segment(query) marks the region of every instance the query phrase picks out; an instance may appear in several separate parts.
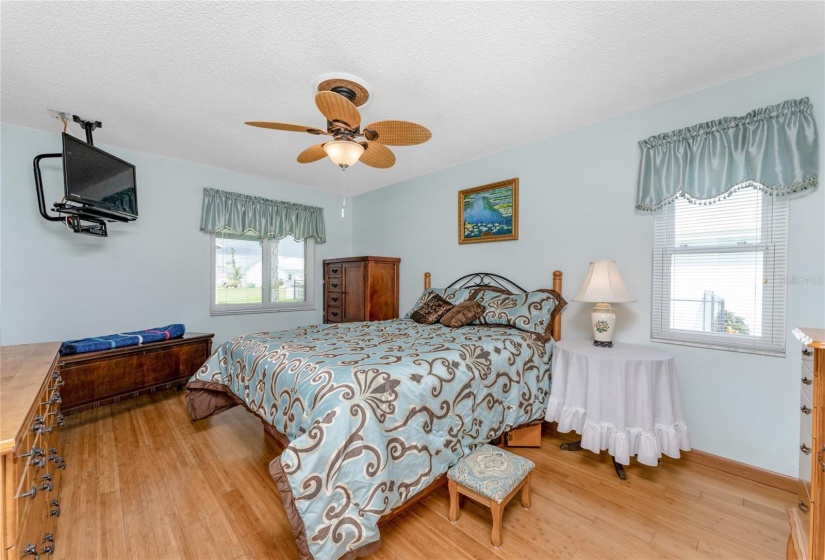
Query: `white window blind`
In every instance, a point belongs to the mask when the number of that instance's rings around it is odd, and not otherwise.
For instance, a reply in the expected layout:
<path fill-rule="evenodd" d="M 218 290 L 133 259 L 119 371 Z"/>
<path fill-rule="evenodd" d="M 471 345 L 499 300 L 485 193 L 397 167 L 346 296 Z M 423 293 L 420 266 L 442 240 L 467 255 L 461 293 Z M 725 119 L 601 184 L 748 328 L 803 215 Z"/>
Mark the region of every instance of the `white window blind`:
<path fill-rule="evenodd" d="M 283 311 L 308 310 L 314 309 L 313 296 L 314 240 L 295 241 L 291 236 L 281 239 L 263 239 L 226 233 L 218 233 L 210 236 L 212 243 L 210 314 L 215 315 Z"/>
<path fill-rule="evenodd" d="M 680 199 L 658 211 L 655 218 L 651 339 L 655 341 L 778 356 L 785 356 L 785 319 L 788 210 L 787 198 L 769 196 L 753 188 L 742 188 L 724 200 L 707 205 L 695 204 Z"/>

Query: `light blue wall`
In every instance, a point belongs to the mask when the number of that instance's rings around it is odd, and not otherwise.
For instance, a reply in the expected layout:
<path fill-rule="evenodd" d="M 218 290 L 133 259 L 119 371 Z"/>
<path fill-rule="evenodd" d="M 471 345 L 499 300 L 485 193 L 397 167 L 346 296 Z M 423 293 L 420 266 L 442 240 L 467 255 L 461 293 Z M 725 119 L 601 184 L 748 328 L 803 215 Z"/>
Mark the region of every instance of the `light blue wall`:
<path fill-rule="evenodd" d="M 32 164 L 35 154 L 61 151 L 61 135 L 5 124 L 0 125 L 0 253 L 3 262 L 0 271 L 0 343 L 13 344 L 69 339 L 152 327 L 182 321 L 190 331 L 214 332 L 216 344 L 241 333 L 288 328 L 322 321 L 321 282 L 316 281 L 316 311 L 271 313 L 209 317 L 210 237 L 199 231 L 203 187 L 210 187 L 318 206 L 325 208 L 328 243 L 316 246 L 316 279 L 321 279 L 321 259 L 351 255 L 351 217 L 340 218 L 341 196 L 223 170 L 104 145 L 100 147 L 136 165 L 140 216 L 135 223 L 110 225 L 108 239 L 94 238 L 69 232 L 62 224 L 41 219 L 37 210 Z M 43 160 L 47 206 L 63 197 L 60 160 Z"/>
<path fill-rule="evenodd" d="M 618 305 L 618 340 L 649 344 L 653 218 L 633 211 L 639 159 L 638 139 L 725 116 L 741 115 L 750 110 L 792 98 L 810 96 L 821 131 L 825 129 L 825 56 L 818 55 L 638 111 L 356 197 L 354 201 L 353 250 L 358 253 L 401 257 L 401 308 L 409 308 L 422 289 L 423 272 L 432 271 L 434 286 L 444 285 L 464 274 L 480 270 L 504 274 L 527 288 L 549 287 L 554 268 L 565 272 L 565 296 L 569 299 L 579 288 L 591 259 L 615 259 L 637 303 Z M 799 413 L 799 346 L 789 335 L 787 359 L 665 345 L 661 346 L 676 355 L 684 408 L 695 448 L 791 476 L 797 472 Z M 518 241 L 458 246 L 457 239 L 457 190 L 511 178 L 520 178 L 520 225 Z M 822 275 L 825 270 L 825 187 L 791 202 L 789 274 L 799 276 Z M 825 326 L 825 296 L 822 285 L 789 285 L 787 326 Z M 571 303 L 563 315 L 563 338 L 588 338 L 591 304 Z"/>

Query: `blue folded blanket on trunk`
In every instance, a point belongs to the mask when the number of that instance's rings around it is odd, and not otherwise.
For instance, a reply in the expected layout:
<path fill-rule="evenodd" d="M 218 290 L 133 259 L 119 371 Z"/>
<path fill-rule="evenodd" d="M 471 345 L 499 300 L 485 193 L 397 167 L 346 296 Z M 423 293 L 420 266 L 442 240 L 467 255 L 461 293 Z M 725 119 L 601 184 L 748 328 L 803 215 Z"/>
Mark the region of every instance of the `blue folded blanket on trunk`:
<path fill-rule="evenodd" d="M 181 324 L 172 324 L 167 326 L 138 331 L 115 334 L 98 337 L 91 337 L 83 339 L 73 340 L 63 342 L 60 349 L 60 355 L 66 355 L 98 351 L 121 347 L 137 345 L 182 337 L 185 332 L 185 326 Z"/>

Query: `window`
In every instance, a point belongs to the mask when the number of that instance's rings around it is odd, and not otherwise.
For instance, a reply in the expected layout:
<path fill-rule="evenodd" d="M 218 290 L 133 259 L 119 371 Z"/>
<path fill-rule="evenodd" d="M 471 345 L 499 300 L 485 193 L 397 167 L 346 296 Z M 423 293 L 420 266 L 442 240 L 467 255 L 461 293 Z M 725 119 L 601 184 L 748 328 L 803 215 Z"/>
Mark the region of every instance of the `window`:
<path fill-rule="evenodd" d="M 303 310 L 314 310 L 313 297 L 314 240 L 296 241 L 291 236 L 278 240 L 218 233 L 211 235 L 212 245 L 212 285 L 210 311 L 212 315 Z"/>
<path fill-rule="evenodd" d="M 785 312 L 788 203 L 786 197 L 769 196 L 754 188 L 736 190 L 729 198 L 708 205 L 692 204 L 683 199 L 678 199 L 657 213 L 655 219 L 653 278 L 652 325 L 651 339 L 655 341 L 778 356 L 785 355 Z"/>

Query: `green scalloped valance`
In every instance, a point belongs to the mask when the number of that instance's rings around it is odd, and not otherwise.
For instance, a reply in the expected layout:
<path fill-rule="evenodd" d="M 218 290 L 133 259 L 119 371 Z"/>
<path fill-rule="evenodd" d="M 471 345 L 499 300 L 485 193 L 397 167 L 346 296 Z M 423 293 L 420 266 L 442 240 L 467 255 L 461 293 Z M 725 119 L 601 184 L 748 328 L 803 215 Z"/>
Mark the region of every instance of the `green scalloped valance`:
<path fill-rule="evenodd" d="M 641 157 L 636 208 L 643 211 L 656 211 L 680 197 L 694 203 L 709 204 L 725 198 L 741 188 L 756 188 L 775 197 L 817 187 L 819 156 L 817 130 L 808 98 L 784 102 L 752 111 L 742 117 L 729 117 L 654 136 L 639 142 L 642 152 Z"/>
<path fill-rule="evenodd" d="M 298 241 L 313 237 L 317 245 L 325 242 L 325 222 L 322 208 L 280 201 L 208 188 L 204 188 L 201 224 L 200 230 L 211 234 L 229 231 L 241 235 L 252 235 L 256 237 L 281 239 L 291 235 Z"/>

